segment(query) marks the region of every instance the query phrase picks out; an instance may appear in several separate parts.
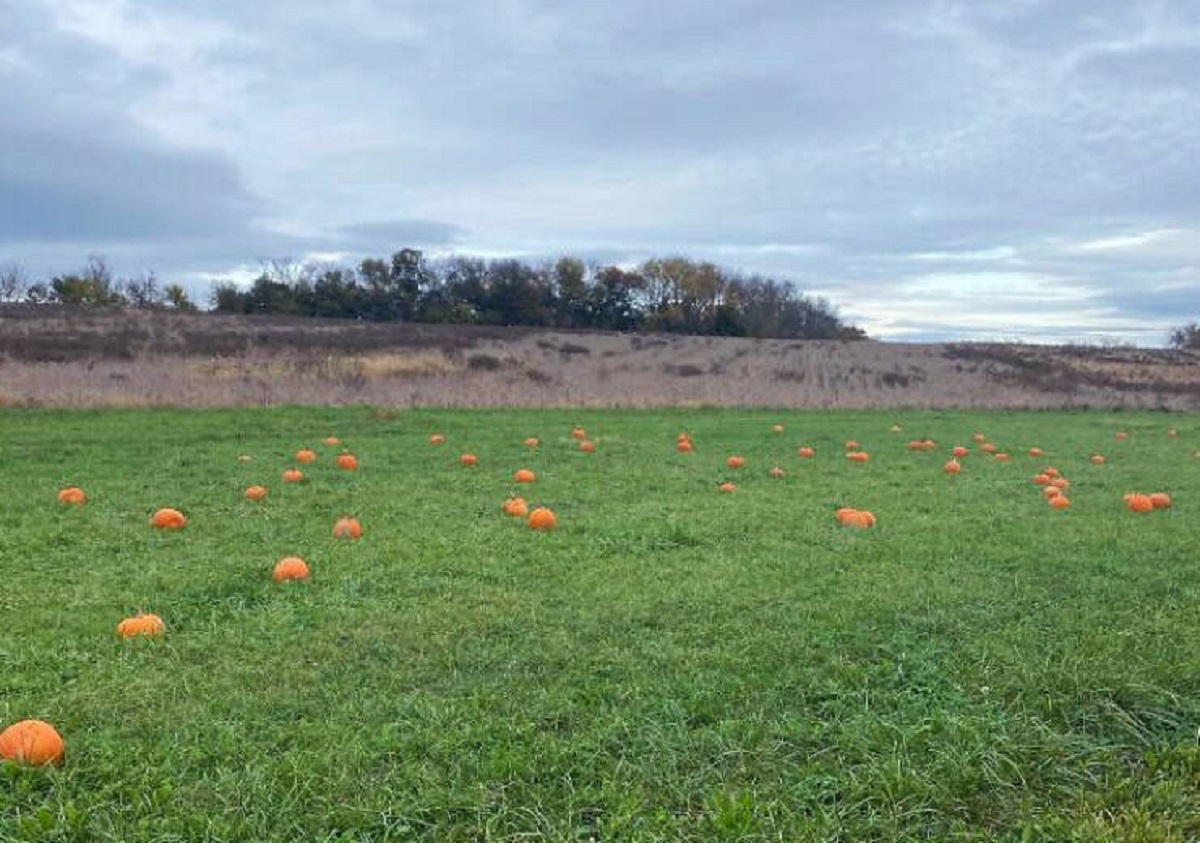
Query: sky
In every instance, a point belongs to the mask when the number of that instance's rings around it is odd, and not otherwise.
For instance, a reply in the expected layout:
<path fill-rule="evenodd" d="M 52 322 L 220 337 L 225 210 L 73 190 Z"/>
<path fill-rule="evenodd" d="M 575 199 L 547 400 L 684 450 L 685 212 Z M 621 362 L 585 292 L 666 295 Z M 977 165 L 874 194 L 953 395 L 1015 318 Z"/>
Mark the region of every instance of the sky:
<path fill-rule="evenodd" d="M 879 339 L 906 341 L 973 339 L 1163 345 L 1170 327 L 1200 317 L 1200 4 L 1194 0 L 992 0 L 988 2 L 793 0 L 576 0 L 293 0 L 277 3 L 213 0 L 0 0 L 0 264 L 17 265 L 33 280 L 81 268 L 91 254 L 103 255 L 120 276 L 152 271 L 206 299 L 213 278 L 248 279 L 264 259 L 318 260 L 349 264 L 402 249 L 539 259 L 565 254 L 623 264 L 674 253 L 791 281 Z"/>

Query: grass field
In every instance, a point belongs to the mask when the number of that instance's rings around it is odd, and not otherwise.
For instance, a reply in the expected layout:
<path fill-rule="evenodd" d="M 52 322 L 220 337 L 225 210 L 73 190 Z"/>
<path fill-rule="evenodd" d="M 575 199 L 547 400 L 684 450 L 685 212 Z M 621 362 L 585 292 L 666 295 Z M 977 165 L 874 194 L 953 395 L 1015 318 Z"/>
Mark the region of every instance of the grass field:
<path fill-rule="evenodd" d="M 913 840 L 1200 840 L 1200 480 L 1200 417 L 1157 414 L 1033 413 L 412 411 L 289 408 L 263 411 L 2 411 L 0 428 L 0 727 L 28 717 L 51 721 L 67 741 L 66 765 L 54 770 L 0 765 L 0 840 Z M 537 534 L 499 511 L 521 466 L 540 475 L 523 496 L 558 513 L 559 529 Z M 1051 511 L 1029 477 L 1051 463 L 1070 479 L 1071 509 Z M 163 616 L 164 638 L 118 641 L 115 623 L 141 609 Z M 271 568 L 284 555 L 302 555 L 313 570 L 308 583 L 273 584 Z M 1142 515 L 1125 510 L 1122 493 L 1170 491 L 1174 507 Z M 279 476 L 305 444 L 320 452 L 302 485 L 283 486 Z M 162 505 L 182 508 L 190 522 L 181 532 L 155 532 L 146 521 Z M 843 505 L 873 510 L 879 523 L 866 531 L 838 527 L 833 512 Z M 361 460 L 358 472 L 337 471 L 322 438 L 333 433 Z M 365 531 L 358 542 L 333 539 L 330 527 L 340 515 L 357 515 Z M 1007 465 L 981 455 L 969 439 L 978 430 L 1013 456 Z M 60 507 L 55 491 L 74 483 L 89 493 L 85 507 Z M 954 444 L 973 446 L 957 477 L 940 471 Z M 843 457 L 843 441 L 856 438 L 872 459 L 856 465 Z M 569 433 L 583 424 L 599 450 L 583 455 Z M 907 440 L 929 436 L 939 444 L 932 454 L 905 450 Z M 676 454 L 674 436 L 690 430 L 696 453 Z M 252 482 L 270 487 L 266 502 L 242 499 Z M 736 473 L 723 464 L 735 452 L 747 460 Z M 478 454 L 478 466 L 460 466 L 461 452 Z"/>

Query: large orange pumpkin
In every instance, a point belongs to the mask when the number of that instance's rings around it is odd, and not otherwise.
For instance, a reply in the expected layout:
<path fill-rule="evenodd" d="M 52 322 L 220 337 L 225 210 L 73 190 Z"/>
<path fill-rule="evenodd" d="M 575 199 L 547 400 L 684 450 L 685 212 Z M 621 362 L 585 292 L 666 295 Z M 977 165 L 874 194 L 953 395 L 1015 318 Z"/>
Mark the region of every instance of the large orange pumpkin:
<path fill-rule="evenodd" d="M 677 441 L 676 446 L 677 451 L 684 454 L 693 452 L 694 448 L 693 443 L 688 439 L 682 439 Z"/>
<path fill-rule="evenodd" d="M 63 740 L 54 727 L 44 721 L 30 719 L 15 723 L 0 733 L 0 758 L 20 765 L 35 766 L 62 765 L 64 757 L 64 747 Z"/>
<path fill-rule="evenodd" d="M 273 579 L 276 583 L 292 580 L 304 580 L 308 578 L 310 573 L 306 563 L 301 557 L 284 557 L 275 566 L 273 572 Z"/>
<path fill-rule="evenodd" d="M 179 510 L 171 508 L 163 508 L 156 511 L 153 515 L 150 521 L 151 526 L 159 529 L 170 530 L 178 530 L 186 527 L 186 518 Z"/>
<path fill-rule="evenodd" d="M 1071 503 L 1067 496 L 1062 494 L 1061 494 L 1048 498 L 1048 505 L 1052 508 L 1058 510 L 1063 510 L 1070 507 Z"/>
<path fill-rule="evenodd" d="M 527 523 L 530 528 L 534 530 L 543 532 L 553 530 L 557 525 L 557 519 L 553 511 L 545 507 L 538 507 L 530 512 L 528 518 Z"/>
<path fill-rule="evenodd" d="M 61 489 L 57 494 L 57 499 L 59 503 L 66 505 L 84 505 L 87 500 L 85 492 L 81 488 L 72 486 Z"/>
<path fill-rule="evenodd" d="M 354 471 L 358 469 L 358 460 L 354 454 L 346 452 L 338 455 L 335 460 L 335 464 L 337 468 L 348 471 Z"/>
<path fill-rule="evenodd" d="M 1149 498 L 1154 509 L 1166 509 L 1171 507 L 1171 499 L 1168 493 L 1161 492 L 1149 494 Z"/>
<path fill-rule="evenodd" d="M 343 517 L 335 522 L 332 533 L 335 538 L 358 539 L 362 536 L 362 527 L 356 518 L 350 517 Z"/>
<path fill-rule="evenodd" d="M 520 497 L 511 497 L 506 499 L 502 507 L 502 511 L 507 515 L 513 517 L 526 518 L 529 512 L 527 503 L 525 499 Z"/>
<path fill-rule="evenodd" d="M 256 501 L 262 501 L 267 497 L 268 491 L 265 486 L 255 485 L 247 488 L 244 492 L 244 496 L 247 500 Z"/>
<path fill-rule="evenodd" d="M 586 438 L 586 433 L 583 427 L 576 426 L 572 431 L 571 436 L 577 440 L 582 440 Z"/>
<path fill-rule="evenodd" d="M 959 459 L 964 457 L 968 455 L 969 451 L 965 446 L 955 446 L 952 450 L 952 455 L 955 459 Z"/>
<path fill-rule="evenodd" d="M 529 469 L 519 469 L 514 473 L 513 478 L 514 482 L 519 483 L 532 483 L 536 481 L 536 473 Z"/>
<path fill-rule="evenodd" d="M 1153 501 L 1149 495 L 1137 493 L 1133 493 L 1125 495 L 1125 502 L 1127 506 L 1131 511 L 1141 513 L 1149 512 L 1154 509 Z"/>
<path fill-rule="evenodd" d="M 316 453 L 310 449 L 304 448 L 297 451 L 294 456 L 296 462 L 303 464 L 307 464 L 315 462 L 317 458 Z"/>
<path fill-rule="evenodd" d="M 953 475 L 959 473 L 961 470 L 961 464 L 955 459 L 951 459 L 943 465 L 942 470 L 947 474 Z"/>
<path fill-rule="evenodd" d="M 594 453 L 596 450 L 596 445 L 591 440 L 581 440 L 579 446 L 580 450 L 585 453 Z"/>
<path fill-rule="evenodd" d="M 835 514 L 836 520 L 843 526 L 852 527 L 858 529 L 865 529 L 875 525 L 876 521 L 875 516 L 870 511 L 857 509 L 849 507 L 844 507 L 837 510 Z"/>
<path fill-rule="evenodd" d="M 475 466 L 478 462 L 478 457 L 471 453 L 463 453 L 460 457 L 460 463 L 465 466 Z"/>
<path fill-rule="evenodd" d="M 123 639 L 127 639 L 138 636 L 152 637 L 161 636 L 165 631 L 165 625 L 161 618 L 154 614 L 139 613 L 138 615 L 124 619 L 116 625 L 116 634 Z"/>
<path fill-rule="evenodd" d="M 283 482 L 290 484 L 299 483 L 304 480 L 304 475 L 299 469 L 288 469 L 283 472 L 282 477 Z"/>

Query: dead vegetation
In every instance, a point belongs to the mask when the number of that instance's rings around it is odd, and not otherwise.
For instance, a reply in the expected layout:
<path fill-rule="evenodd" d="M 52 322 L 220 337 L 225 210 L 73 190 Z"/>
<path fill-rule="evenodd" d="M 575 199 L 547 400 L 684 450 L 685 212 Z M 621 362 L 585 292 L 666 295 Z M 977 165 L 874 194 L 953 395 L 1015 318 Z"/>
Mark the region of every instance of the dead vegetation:
<path fill-rule="evenodd" d="M 433 325 L 362 323 L 301 319 L 0 306 L 0 404 L 78 406 L 336 404 L 472 406 L 568 406 L 985 407 L 1029 408 L 1098 407 L 1200 410 L 1200 355 L 1182 351 L 977 344 L 933 345 L 830 341 L 759 340 Z"/>

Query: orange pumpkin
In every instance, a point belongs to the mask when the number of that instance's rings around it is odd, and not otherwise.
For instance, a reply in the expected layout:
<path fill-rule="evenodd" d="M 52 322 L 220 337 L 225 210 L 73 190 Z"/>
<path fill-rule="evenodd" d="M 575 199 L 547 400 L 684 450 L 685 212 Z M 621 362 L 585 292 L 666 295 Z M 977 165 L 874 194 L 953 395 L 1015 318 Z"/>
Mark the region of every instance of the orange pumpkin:
<path fill-rule="evenodd" d="M 465 466 L 473 466 L 477 464 L 478 460 L 477 456 L 471 453 L 463 453 L 460 457 L 460 463 Z"/>
<path fill-rule="evenodd" d="M 1149 498 L 1154 509 L 1166 509 L 1171 507 L 1171 499 L 1168 493 L 1161 492 L 1149 494 Z"/>
<path fill-rule="evenodd" d="M 1061 494 L 1048 498 L 1048 505 L 1055 510 L 1063 510 L 1070 507 L 1071 503 L 1067 496 L 1062 494 Z"/>
<path fill-rule="evenodd" d="M 908 442 L 906 447 L 910 450 L 918 451 L 924 450 L 924 445 L 923 441 L 919 440 L 912 440 Z"/>
<path fill-rule="evenodd" d="M 1011 460 L 1008 454 L 1004 452 L 999 452 L 994 455 L 994 460 L 1000 462 L 1007 462 Z"/>
<path fill-rule="evenodd" d="M 1137 493 L 1132 493 L 1125 496 L 1125 502 L 1127 506 L 1132 512 L 1143 513 L 1152 511 L 1154 507 L 1153 501 L 1149 495 Z"/>
<path fill-rule="evenodd" d="M 995 454 L 998 450 L 996 445 L 992 443 L 983 442 L 980 446 L 981 451 L 988 454 Z"/>
<path fill-rule="evenodd" d="M 862 463 L 868 462 L 870 458 L 868 453 L 864 451 L 852 451 L 846 455 L 848 460 L 855 462 Z"/>
<path fill-rule="evenodd" d="M 244 492 L 244 496 L 247 500 L 256 501 L 262 501 L 267 497 L 268 491 L 266 487 L 259 485 L 255 485 L 247 488 Z"/>
<path fill-rule="evenodd" d="M 431 445 L 442 445 L 445 441 L 445 436 L 441 434 L 436 433 L 429 436 L 429 440 L 428 440 Z"/>
<path fill-rule="evenodd" d="M 294 456 L 296 463 L 307 464 L 312 463 L 316 461 L 317 457 L 316 453 L 310 449 L 306 448 L 297 451 Z"/>
<path fill-rule="evenodd" d="M 801 446 L 796 453 L 802 458 L 813 458 L 815 454 L 815 450 L 811 447 L 807 446 Z"/>
<path fill-rule="evenodd" d="M 507 515 L 513 517 L 525 518 L 529 512 L 526 500 L 520 497 L 511 497 L 506 499 L 502 507 L 502 511 Z"/>
<path fill-rule="evenodd" d="M 932 451 L 936 446 L 935 442 L 928 438 L 922 441 L 922 449 L 925 451 Z"/>
<path fill-rule="evenodd" d="M 967 448 L 963 446 L 955 446 L 952 450 L 952 455 L 955 459 L 959 459 L 967 456 L 969 452 Z"/>
<path fill-rule="evenodd" d="M 1036 475 L 1032 478 L 1032 482 L 1036 485 L 1041 486 L 1045 486 L 1050 483 L 1051 477 L 1044 473 Z"/>
<path fill-rule="evenodd" d="M 150 520 L 150 525 L 158 529 L 171 530 L 178 530 L 186 527 L 186 518 L 179 510 L 171 508 L 163 508 L 156 511 Z"/>
<path fill-rule="evenodd" d="M 772 434 L 781 434 L 784 430 L 784 426 L 781 424 L 776 424 L 772 426 Z"/>
<path fill-rule="evenodd" d="M 844 446 L 847 451 L 857 450 L 860 446 L 858 442 L 854 440 L 850 440 L 845 442 Z"/>
<path fill-rule="evenodd" d="M 1028 451 L 1029 456 L 1035 458 L 1042 456 L 1044 452 L 1041 448 L 1037 447 L 1031 447 Z"/>
<path fill-rule="evenodd" d="M 351 471 L 357 470 L 359 466 L 358 461 L 355 455 L 347 452 L 339 454 L 335 460 L 336 467 L 342 470 Z"/>
<path fill-rule="evenodd" d="M 677 451 L 681 453 L 692 453 L 694 448 L 693 443 L 687 439 L 677 440 L 676 447 Z"/>
<path fill-rule="evenodd" d="M 544 532 L 552 530 L 557 526 L 557 519 L 553 511 L 545 507 L 538 507 L 530 512 L 528 518 L 527 523 L 530 528 L 536 531 Z"/>
<path fill-rule="evenodd" d="M 1090 462 L 1094 465 L 1103 465 L 1105 462 L 1105 457 L 1099 454 L 1093 454 L 1090 458 Z"/>
<path fill-rule="evenodd" d="M 769 473 L 771 477 L 777 479 L 782 478 L 787 474 L 780 466 L 775 466 L 770 469 Z"/>
<path fill-rule="evenodd" d="M 581 427 L 577 426 L 573 428 L 571 435 L 574 439 L 578 440 L 582 440 L 586 438 L 586 431 Z"/>
<path fill-rule="evenodd" d="M 338 437 L 330 436 L 323 439 L 322 442 L 325 446 L 334 447 L 339 445 L 340 441 Z"/>
<path fill-rule="evenodd" d="M 1060 471 L 1053 467 L 1046 467 L 1042 473 L 1051 478 L 1055 478 L 1060 476 Z"/>
<path fill-rule="evenodd" d="M 975 443 L 980 444 L 984 443 L 986 440 L 986 436 L 981 432 L 978 431 L 973 434 L 972 439 Z"/>
<path fill-rule="evenodd" d="M 596 446 L 591 440 L 581 440 L 579 446 L 580 450 L 585 453 L 594 453 L 596 450 Z"/>
<path fill-rule="evenodd" d="M 1117 441 L 1123 441 L 1127 439 L 1129 435 L 1127 432 L 1121 431 L 1115 434 L 1114 439 Z"/>
<path fill-rule="evenodd" d="M 534 437 L 529 437 L 524 440 L 524 445 L 531 449 L 535 449 L 539 446 L 540 442 L 538 438 Z"/>
<path fill-rule="evenodd" d="M 536 473 L 529 469 L 519 469 L 514 473 L 513 478 L 514 482 L 519 483 L 532 483 L 536 481 Z"/>
<path fill-rule="evenodd" d="M 301 557 L 284 557 L 275 566 L 273 572 L 273 579 L 276 583 L 293 580 L 307 580 L 310 573 L 306 563 Z"/>
<path fill-rule="evenodd" d="M 356 518 L 350 517 L 344 517 L 337 520 L 334 525 L 332 533 L 334 537 L 355 540 L 360 538 L 362 534 L 362 527 Z"/>
<path fill-rule="evenodd" d="M 1044 497 L 1048 499 L 1062 495 L 1062 489 L 1056 486 L 1045 486 L 1042 490 Z"/>
<path fill-rule="evenodd" d="M 1069 489 L 1070 483 L 1065 477 L 1059 476 L 1051 479 L 1049 486 L 1057 488 L 1061 490 Z"/>
<path fill-rule="evenodd" d="M 57 499 L 60 504 L 69 505 L 84 505 L 87 500 L 85 492 L 81 488 L 72 486 L 61 489 L 57 494 Z"/>
<path fill-rule="evenodd" d="M 736 484 L 727 481 L 722 483 L 718 486 L 718 490 L 722 492 L 729 493 L 736 491 Z"/>
<path fill-rule="evenodd" d="M 116 634 L 124 640 L 138 636 L 153 637 L 161 636 L 165 631 L 165 625 L 161 618 L 154 614 L 140 613 L 134 617 L 126 618 L 119 622 L 116 627 Z"/>
<path fill-rule="evenodd" d="M 288 484 L 299 483 L 304 480 L 304 475 L 299 469 L 288 469 L 283 472 L 282 477 L 283 482 Z"/>
<path fill-rule="evenodd" d="M 738 455 L 732 455 L 727 458 L 726 463 L 727 467 L 731 469 L 739 469 L 744 467 L 745 462 L 744 458 Z"/>
<path fill-rule="evenodd" d="M 876 521 L 875 516 L 870 511 L 857 509 L 848 507 L 844 507 L 837 510 L 835 514 L 836 519 L 840 525 L 860 529 L 865 529 L 875 525 Z"/>
<path fill-rule="evenodd" d="M 44 721 L 30 719 L 15 723 L 0 733 L 0 758 L 24 766 L 39 766 L 62 765 L 64 758 L 64 742 L 54 727 Z"/>
<path fill-rule="evenodd" d="M 943 465 L 942 470 L 947 474 L 953 475 L 959 473 L 961 470 L 961 466 L 956 459 L 951 459 Z"/>

